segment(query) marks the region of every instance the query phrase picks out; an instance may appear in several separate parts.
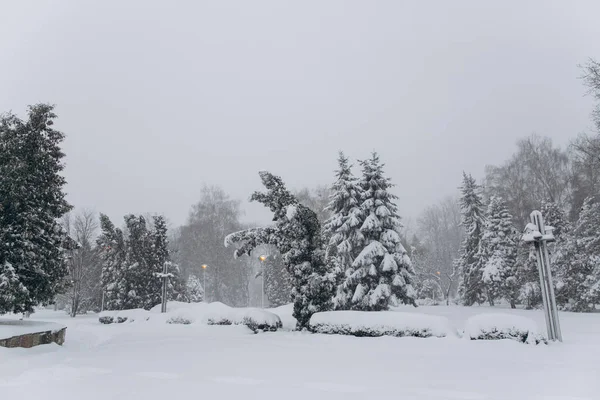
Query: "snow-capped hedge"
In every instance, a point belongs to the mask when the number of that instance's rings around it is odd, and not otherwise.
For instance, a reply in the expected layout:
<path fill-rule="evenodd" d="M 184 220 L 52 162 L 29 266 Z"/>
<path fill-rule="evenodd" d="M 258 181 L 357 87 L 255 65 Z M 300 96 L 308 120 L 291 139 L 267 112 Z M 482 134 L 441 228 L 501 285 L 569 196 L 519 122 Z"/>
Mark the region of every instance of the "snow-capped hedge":
<path fill-rule="evenodd" d="M 448 320 L 444 317 L 410 313 L 388 311 L 374 312 L 348 311 L 332 311 L 313 314 L 310 321 L 310 330 L 316 333 L 349 335 L 363 337 L 393 336 L 398 337 L 446 337 L 450 331 Z"/>
<path fill-rule="evenodd" d="M 127 322 L 142 321 L 147 321 L 150 317 L 150 312 L 146 310 L 142 309 L 128 309 L 130 310 L 112 311 L 104 311 L 100 313 L 99 317 L 99 321 L 104 324 L 121 323 Z"/>
<path fill-rule="evenodd" d="M 139 321 L 150 320 L 171 324 L 182 324 L 186 325 L 193 324 L 224 325 L 245 325 L 253 331 L 275 331 L 282 327 L 281 319 L 276 315 L 265 310 L 250 308 L 233 308 L 219 302 L 211 303 L 193 303 L 169 302 L 167 306 L 167 313 L 160 313 L 161 305 L 156 306 L 149 311 L 138 309 L 134 310 L 112 311 L 100 313 L 100 322 L 105 324 Z"/>
<path fill-rule="evenodd" d="M 526 317 L 508 314 L 496 313 L 486 313 L 471 317 L 466 321 L 464 337 L 473 340 L 487 340 L 510 339 L 525 343 L 535 344 L 546 343 L 546 340 L 539 330 L 536 323 L 532 320 Z"/>

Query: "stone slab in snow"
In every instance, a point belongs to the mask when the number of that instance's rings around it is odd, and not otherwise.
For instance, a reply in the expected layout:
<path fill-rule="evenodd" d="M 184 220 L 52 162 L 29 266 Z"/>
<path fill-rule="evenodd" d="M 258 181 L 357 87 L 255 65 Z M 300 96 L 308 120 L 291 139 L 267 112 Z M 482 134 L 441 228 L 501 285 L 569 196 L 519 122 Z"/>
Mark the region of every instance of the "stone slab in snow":
<path fill-rule="evenodd" d="M 57 323 L 31 320 L 20 320 L 0 318 L 0 340 L 22 335 L 49 331 L 52 332 L 57 332 L 65 328 L 65 326 Z"/>

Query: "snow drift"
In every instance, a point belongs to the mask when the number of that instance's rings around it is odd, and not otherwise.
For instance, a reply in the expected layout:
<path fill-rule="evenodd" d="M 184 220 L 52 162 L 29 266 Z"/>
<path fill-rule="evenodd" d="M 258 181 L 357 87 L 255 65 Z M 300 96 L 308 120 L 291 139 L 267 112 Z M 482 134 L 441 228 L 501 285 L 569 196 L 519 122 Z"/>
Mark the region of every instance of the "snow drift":
<path fill-rule="evenodd" d="M 310 321 L 310 330 L 316 333 L 349 335 L 363 337 L 393 336 L 398 337 L 446 337 L 450 331 L 448 320 L 444 317 L 420 314 L 388 311 L 371 312 L 353 311 L 331 311 L 314 314 Z"/>
<path fill-rule="evenodd" d="M 540 332 L 535 321 L 525 317 L 516 315 L 497 313 L 486 313 L 473 316 L 466 321 L 465 328 L 464 337 L 473 340 L 490 340 L 509 339 L 531 344 L 547 343 L 545 338 Z"/>

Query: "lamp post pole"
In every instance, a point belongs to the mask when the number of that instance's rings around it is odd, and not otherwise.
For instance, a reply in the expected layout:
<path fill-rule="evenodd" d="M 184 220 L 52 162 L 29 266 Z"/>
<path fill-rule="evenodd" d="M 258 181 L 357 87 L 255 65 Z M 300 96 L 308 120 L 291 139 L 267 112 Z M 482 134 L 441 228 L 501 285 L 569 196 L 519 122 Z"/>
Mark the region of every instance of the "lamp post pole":
<path fill-rule="evenodd" d="M 204 298 L 204 302 L 207 302 L 207 298 L 206 281 L 206 270 L 208 266 L 205 264 L 204 264 L 201 266 L 203 270 L 203 282 Z"/>
<path fill-rule="evenodd" d="M 542 214 L 536 210 L 530 214 L 531 222 L 526 226 L 523 240 L 528 243 L 533 243 L 535 247 L 543 304 L 548 335 L 548 339 L 553 341 L 557 340 L 562 342 L 562 335 L 560 327 L 550 265 L 550 261 L 547 248 L 547 243 L 555 240 L 552 232 L 553 228 L 549 226 L 545 226 Z"/>
<path fill-rule="evenodd" d="M 262 280 L 261 289 L 261 308 L 265 309 L 264 308 L 264 303 L 265 283 L 265 266 L 264 262 L 267 258 L 268 257 L 264 255 L 260 255 L 258 258 L 261 263 L 262 267 L 262 271 L 261 276 Z"/>
<path fill-rule="evenodd" d="M 162 282 L 162 292 L 161 313 L 166 313 L 167 309 L 167 293 L 168 271 L 168 262 L 163 263 Z"/>

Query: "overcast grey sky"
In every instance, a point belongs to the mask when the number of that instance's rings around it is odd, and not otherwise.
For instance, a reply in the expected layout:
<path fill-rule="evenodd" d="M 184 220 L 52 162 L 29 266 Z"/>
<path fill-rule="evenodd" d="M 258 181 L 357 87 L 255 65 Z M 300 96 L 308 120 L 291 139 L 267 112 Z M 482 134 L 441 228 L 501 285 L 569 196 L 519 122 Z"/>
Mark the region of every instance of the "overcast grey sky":
<path fill-rule="evenodd" d="M 354 159 L 368 157 L 372 149 L 379 151 L 395 184 L 402 216 L 413 217 L 425 206 L 455 192 L 464 169 L 481 179 L 485 165 L 501 162 L 515 150 L 514 141 L 533 132 L 549 136 L 562 145 L 589 126 L 592 99 L 584 96 L 577 66 L 589 57 L 600 58 L 600 1 L 239 1 L 0 1 L 0 110 L 23 113 L 27 104 L 49 102 L 57 104 L 58 127 L 66 133 L 68 197 L 74 206 L 93 208 L 119 220 L 126 213 L 163 212 L 175 225 L 184 222 L 191 205 L 198 200 L 202 183 L 219 184 L 234 197 L 243 199 L 247 220 L 268 221 L 269 213 L 246 201 L 252 191 L 261 188 L 257 171 L 264 168 L 282 176 L 291 188 L 331 183 L 340 148 Z"/>

